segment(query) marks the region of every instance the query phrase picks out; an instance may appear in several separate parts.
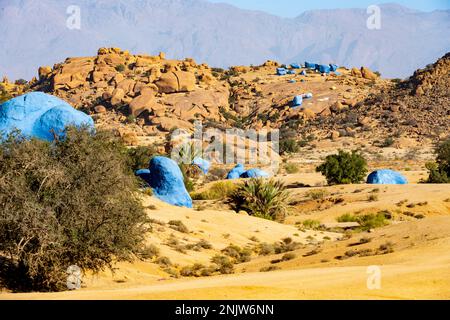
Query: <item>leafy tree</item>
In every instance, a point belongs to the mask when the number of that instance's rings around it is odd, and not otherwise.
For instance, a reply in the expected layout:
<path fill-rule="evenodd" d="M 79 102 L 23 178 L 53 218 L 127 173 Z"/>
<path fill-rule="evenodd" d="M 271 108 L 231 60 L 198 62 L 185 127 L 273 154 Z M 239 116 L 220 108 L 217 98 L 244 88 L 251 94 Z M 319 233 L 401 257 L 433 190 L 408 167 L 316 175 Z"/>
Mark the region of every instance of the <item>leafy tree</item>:
<path fill-rule="evenodd" d="M 432 183 L 450 183 L 450 137 L 436 148 L 436 161 L 432 163 L 427 163 L 426 166 L 429 172 L 429 177 L 427 182 Z"/>
<path fill-rule="evenodd" d="M 340 149 L 337 154 L 327 156 L 324 163 L 323 163 L 316 168 L 316 171 L 322 173 L 326 177 L 328 184 L 341 184 L 358 183 L 364 180 L 367 173 L 367 163 L 363 156 L 358 151 L 346 152 Z"/>

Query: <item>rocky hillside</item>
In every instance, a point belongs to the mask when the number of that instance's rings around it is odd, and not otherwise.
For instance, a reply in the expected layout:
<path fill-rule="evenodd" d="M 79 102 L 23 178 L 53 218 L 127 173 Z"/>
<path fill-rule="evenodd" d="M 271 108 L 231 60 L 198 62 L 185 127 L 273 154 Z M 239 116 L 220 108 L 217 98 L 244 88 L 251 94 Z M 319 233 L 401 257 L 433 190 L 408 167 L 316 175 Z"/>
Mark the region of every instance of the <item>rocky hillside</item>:
<path fill-rule="evenodd" d="M 396 83 L 370 95 L 363 101 L 351 110 L 341 112 L 332 117 L 320 117 L 302 129 L 314 131 L 319 129 L 323 131 L 337 130 L 342 135 L 347 135 L 349 128 L 368 138 L 373 137 L 374 132 L 390 137 L 398 137 L 404 135 L 421 138 L 428 137 L 434 140 L 448 136 L 450 129 L 450 97 L 449 93 L 450 79 L 450 53 L 448 53 L 435 63 L 418 70 L 407 80 Z"/>
<path fill-rule="evenodd" d="M 15 96 L 26 91 L 43 91 L 57 96 L 94 117 L 97 127 L 116 130 L 132 145 L 139 144 L 141 140 L 151 136 L 164 137 L 175 128 L 193 130 L 195 120 L 201 120 L 203 127 L 223 129 L 227 128 L 282 129 L 282 138 L 291 137 L 299 139 L 311 136 L 321 140 L 330 138 L 335 140 L 343 136 L 361 138 L 371 141 L 393 137 L 432 138 L 443 137 L 449 130 L 449 54 L 434 64 L 416 72 L 409 80 L 403 81 L 383 79 L 366 67 L 348 69 L 340 66 L 335 72 L 326 74 L 299 66 L 292 68 L 270 60 L 259 66 L 234 66 L 227 70 L 196 63 L 191 57 L 181 60 L 168 60 L 162 52 L 156 56 L 142 54 L 136 55 L 118 48 L 100 48 L 96 56 L 90 57 L 68 58 L 64 62 L 39 68 L 39 78 L 26 83 L 11 84 L 6 79 L 0 84 L 5 96 Z M 284 75 L 276 75 L 279 67 L 286 67 L 289 72 Z M 294 97 L 302 97 L 300 106 L 294 106 Z"/>

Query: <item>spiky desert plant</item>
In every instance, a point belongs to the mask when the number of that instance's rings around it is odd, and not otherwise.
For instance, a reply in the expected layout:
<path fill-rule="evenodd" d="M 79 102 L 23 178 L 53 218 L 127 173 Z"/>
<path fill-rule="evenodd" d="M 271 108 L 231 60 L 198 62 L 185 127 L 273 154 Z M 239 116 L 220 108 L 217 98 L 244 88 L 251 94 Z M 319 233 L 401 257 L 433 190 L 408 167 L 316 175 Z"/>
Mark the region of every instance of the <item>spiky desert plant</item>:
<path fill-rule="evenodd" d="M 245 182 L 237 188 L 237 189 L 231 196 L 231 203 L 236 211 L 243 210 L 254 216 L 270 220 L 283 221 L 288 211 L 289 203 L 289 193 L 284 184 L 280 181 L 272 179 L 268 180 L 261 178 L 254 178 Z"/>

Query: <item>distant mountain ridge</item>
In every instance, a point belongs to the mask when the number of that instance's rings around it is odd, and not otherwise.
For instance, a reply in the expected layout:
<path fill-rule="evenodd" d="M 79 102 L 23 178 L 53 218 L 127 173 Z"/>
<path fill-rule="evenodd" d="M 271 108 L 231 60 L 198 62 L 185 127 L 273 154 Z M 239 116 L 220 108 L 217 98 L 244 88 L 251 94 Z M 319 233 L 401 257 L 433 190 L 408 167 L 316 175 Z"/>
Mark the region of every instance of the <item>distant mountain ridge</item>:
<path fill-rule="evenodd" d="M 81 30 L 71 30 L 66 27 L 67 7 L 75 3 L 70 0 L 0 0 L 0 76 L 5 75 L 13 79 L 22 78 L 29 79 L 37 74 L 37 68 L 42 65 L 52 65 L 68 57 L 94 55 L 99 47 L 117 46 L 135 53 L 146 53 L 155 54 L 163 50 L 168 57 L 176 59 L 192 57 L 199 62 L 205 62 L 212 66 L 223 67 L 242 65 L 259 64 L 268 59 L 272 59 L 285 63 L 308 60 L 326 63 L 331 62 L 350 67 L 364 65 L 379 71 L 386 77 L 405 77 L 411 75 L 414 70 L 436 60 L 450 49 L 450 27 L 450 10 L 427 12 L 416 11 L 394 4 L 381 5 L 381 30 L 370 30 L 365 26 L 368 15 L 365 9 L 339 9 L 307 11 L 293 19 L 277 17 L 263 12 L 239 9 L 230 5 L 199 0 L 100 0 L 96 1 L 80 0 L 76 2 L 81 9 Z"/>

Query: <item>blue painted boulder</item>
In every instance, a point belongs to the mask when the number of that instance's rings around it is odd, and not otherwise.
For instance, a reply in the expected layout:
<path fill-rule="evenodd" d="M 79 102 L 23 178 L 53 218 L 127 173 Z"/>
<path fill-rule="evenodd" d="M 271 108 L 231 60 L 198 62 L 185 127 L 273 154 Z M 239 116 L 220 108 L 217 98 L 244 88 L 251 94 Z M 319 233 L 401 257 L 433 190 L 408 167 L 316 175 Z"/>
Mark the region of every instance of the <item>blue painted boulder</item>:
<path fill-rule="evenodd" d="M 192 164 L 196 165 L 197 166 L 202 170 L 204 174 L 207 174 L 211 165 L 210 161 L 203 159 L 199 157 L 197 157 L 193 159 Z"/>
<path fill-rule="evenodd" d="M 290 81 L 289 79 L 289 83 L 296 83 L 296 80 L 295 79 L 291 79 Z"/>
<path fill-rule="evenodd" d="M 10 133 L 15 130 L 19 130 L 26 137 L 33 137 L 50 141 L 54 140 L 55 136 L 59 136 L 63 135 L 65 128 L 70 125 L 81 127 L 86 126 L 93 129 L 94 125 L 93 119 L 86 114 L 75 109 L 66 102 L 56 97 L 40 92 L 31 92 L 12 99 L 0 105 L 0 126 L 1 138 L 5 138 Z"/>
<path fill-rule="evenodd" d="M 299 96 L 295 96 L 292 102 L 292 106 L 294 107 L 301 106 L 303 102 L 303 98 L 302 95 L 297 95 Z"/>
<path fill-rule="evenodd" d="M 295 70 L 291 70 L 293 69 L 289 70 L 288 69 L 287 74 L 296 74 Z"/>
<path fill-rule="evenodd" d="M 161 200 L 172 205 L 192 208 L 192 200 L 184 185 L 182 172 L 176 162 L 169 158 L 160 156 L 156 156 L 151 159 L 149 166 L 149 171 L 148 182 L 153 191 L 154 195 Z"/>
<path fill-rule="evenodd" d="M 254 169 L 250 169 L 241 174 L 240 178 L 257 178 L 262 177 L 260 178 L 265 178 L 269 177 L 269 174 L 263 170 L 262 170 L 258 168 L 252 168 Z"/>
<path fill-rule="evenodd" d="M 309 99 L 313 97 L 313 94 L 310 92 L 303 94 L 302 97 L 304 99 Z"/>
<path fill-rule="evenodd" d="M 149 186 L 150 184 L 150 170 L 148 169 L 140 169 L 136 171 L 135 170 L 135 175 L 139 177 L 145 181 Z"/>
<path fill-rule="evenodd" d="M 299 69 L 300 67 L 301 66 L 297 63 L 293 63 L 289 66 L 291 66 L 291 68 L 295 69 Z"/>
<path fill-rule="evenodd" d="M 326 73 L 326 74 L 330 73 L 331 69 L 329 65 L 319 65 L 317 69 L 320 73 Z"/>
<path fill-rule="evenodd" d="M 236 179 L 240 178 L 241 174 L 243 174 L 245 171 L 245 169 L 243 165 L 241 164 L 237 164 L 234 168 L 229 171 L 226 178 L 229 179 Z"/>
<path fill-rule="evenodd" d="M 316 69 L 317 65 L 316 63 L 305 62 L 305 68 L 312 69 Z"/>
<path fill-rule="evenodd" d="M 384 170 L 378 170 L 371 173 L 369 175 L 367 178 L 367 183 L 370 184 L 407 184 L 408 182 L 406 178 L 401 174 L 399 172 L 387 169 L 382 169 Z"/>
<path fill-rule="evenodd" d="M 300 74 L 300 75 L 304 76 L 308 75 L 307 74 L 306 70 L 302 70 Z"/>
<path fill-rule="evenodd" d="M 335 72 L 338 68 L 338 65 L 334 64 L 331 64 L 329 65 L 330 69 L 331 72 Z"/>
<path fill-rule="evenodd" d="M 284 68 L 277 68 L 277 75 L 282 76 L 282 75 L 286 75 L 287 74 L 287 70 Z"/>

